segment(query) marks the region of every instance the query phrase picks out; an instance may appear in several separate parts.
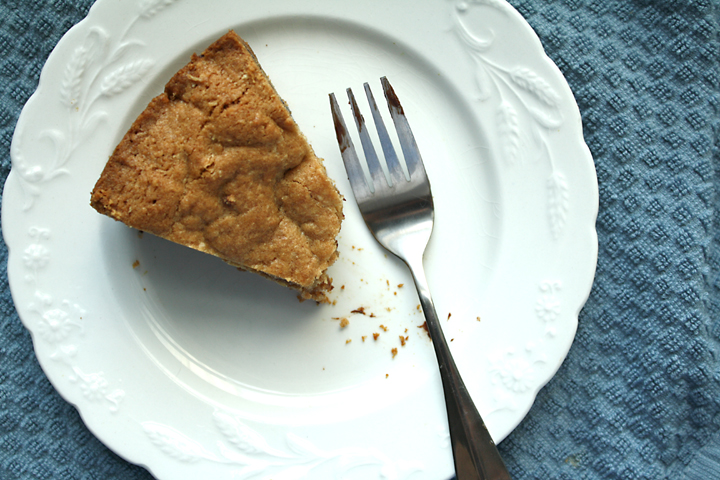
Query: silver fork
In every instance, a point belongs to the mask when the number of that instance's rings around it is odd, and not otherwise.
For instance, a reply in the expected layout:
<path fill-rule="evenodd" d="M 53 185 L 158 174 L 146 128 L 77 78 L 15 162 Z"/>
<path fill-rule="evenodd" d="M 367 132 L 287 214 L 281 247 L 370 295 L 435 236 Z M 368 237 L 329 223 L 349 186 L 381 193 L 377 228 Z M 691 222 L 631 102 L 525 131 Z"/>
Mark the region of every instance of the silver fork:
<path fill-rule="evenodd" d="M 340 150 L 352 189 L 364 221 L 379 243 L 406 263 L 412 273 L 440 369 L 447 412 L 457 480 L 479 479 L 484 480 L 511 479 L 495 445 L 463 382 L 447 344 L 436 313 L 423 268 L 423 257 L 433 226 L 434 209 L 430 186 L 419 150 L 399 100 L 386 77 L 382 77 L 381 81 L 390 112 L 395 125 L 409 175 L 407 180 L 390 139 L 369 86 L 366 82 L 364 87 L 384 154 L 391 182 L 386 178 L 351 89 L 347 92 L 372 181 L 372 187 L 368 184 L 334 94 L 330 94 L 331 109 Z"/>

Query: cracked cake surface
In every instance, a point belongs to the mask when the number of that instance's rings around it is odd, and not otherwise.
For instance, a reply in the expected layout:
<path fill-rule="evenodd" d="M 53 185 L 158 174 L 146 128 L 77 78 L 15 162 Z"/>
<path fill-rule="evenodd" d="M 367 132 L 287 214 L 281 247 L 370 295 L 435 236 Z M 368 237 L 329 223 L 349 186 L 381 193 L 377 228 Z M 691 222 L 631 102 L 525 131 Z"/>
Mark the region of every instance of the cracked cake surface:
<path fill-rule="evenodd" d="M 231 31 L 215 42 L 172 77 L 162 94 L 154 98 L 132 125 L 109 159 L 92 193 L 91 204 L 97 211 L 135 228 L 216 256 L 239 268 L 255 272 L 299 290 L 302 298 L 327 302 L 326 292 L 332 288 L 326 269 L 337 259 L 337 237 L 343 216 L 341 196 L 264 72 L 251 49 L 238 35 Z"/>

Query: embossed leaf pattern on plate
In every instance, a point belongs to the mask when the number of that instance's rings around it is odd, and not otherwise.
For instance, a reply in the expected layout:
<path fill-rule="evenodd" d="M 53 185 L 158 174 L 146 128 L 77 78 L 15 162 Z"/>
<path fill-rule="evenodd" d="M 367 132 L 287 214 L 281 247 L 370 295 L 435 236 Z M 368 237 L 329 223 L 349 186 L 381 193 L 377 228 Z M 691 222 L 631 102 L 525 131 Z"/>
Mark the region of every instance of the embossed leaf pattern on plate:
<path fill-rule="evenodd" d="M 142 79 L 154 64 L 154 62 L 148 59 L 141 59 L 123 65 L 115 69 L 106 76 L 103 80 L 100 87 L 101 94 L 107 96 L 118 95 Z"/>
<path fill-rule="evenodd" d="M 63 78 L 59 85 L 59 99 L 66 112 L 67 124 L 62 128 L 48 128 L 38 132 L 38 148 L 42 145 L 48 150 L 35 157 L 44 159 L 42 164 L 29 165 L 21 153 L 23 149 L 20 140 L 27 137 L 19 134 L 13 144 L 13 169 L 19 174 L 18 178 L 26 196 L 25 210 L 30 210 L 41 191 L 41 186 L 57 177 L 68 173 L 65 165 L 79 146 L 89 139 L 96 130 L 107 118 L 108 114 L 98 103 L 100 99 L 120 95 L 146 77 L 156 62 L 148 58 L 126 60 L 132 48 L 143 46 L 142 42 L 127 39 L 130 29 L 142 17 L 138 16 L 130 25 L 119 39 L 115 40 L 106 29 L 96 26 L 90 28 L 85 38 L 73 51 L 63 73 Z M 166 1 L 141 2 L 141 10 L 145 17 L 149 17 L 174 2 Z"/>
<path fill-rule="evenodd" d="M 140 17 L 146 18 L 150 18 L 158 13 L 162 10 L 176 2 L 178 0 L 141 0 L 139 5 L 140 9 Z"/>
<path fill-rule="evenodd" d="M 397 480 L 405 478 L 414 472 L 422 470 L 421 466 L 392 461 L 386 456 L 372 448 L 342 448 L 334 450 L 323 450 L 310 441 L 291 432 L 285 432 L 285 448 L 275 448 L 256 430 L 252 428 L 240 418 L 226 411 L 216 410 L 213 415 L 213 422 L 223 437 L 215 442 L 217 452 L 212 452 L 185 434 L 171 427 L 152 421 L 143 422 L 142 427 L 151 442 L 165 454 L 182 462 L 193 463 L 203 460 L 217 463 L 232 464 L 241 467 L 236 473 L 235 479 L 247 479 L 260 475 L 274 479 L 297 480 L 312 477 L 312 471 L 330 463 L 338 478 L 342 478 L 352 470 L 361 467 L 375 467 L 379 478 Z"/>
<path fill-rule="evenodd" d="M 551 172 L 548 178 L 546 209 L 551 237 L 556 240 L 564 233 L 569 210 L 569 186 L 564 175 L 558 168 L 549 150 L 547 136 L 549 130 L 557 130 L 564 124 L 560 108 L 561 97 L 545 79 L 527 66 L 504 66 L 489 57 L 488 52 L 492 49 L 495 38 L 492 28 L 483 38 L 473 34 L 463 18 L 471 8 L 488 7 L 509 15 L 508 3 L 491 0 L 476 0 L 471 2 L 462 2 L 455 5 L 454 18 L 455 30 L 475 65 L 475 78 L 480 101 L 491 99 L 494 91 L 498 94 L 499 100 L 495 117 L 496 125 L 495 137 L 499 139 L 502 161 L 509 165 L 521 165 L 529 160 L 528 152 L 539 152 L 540 158 L 547 158 Z M 520 111 L 529 119 L 528 126 L 530 132 L 523 132 L 518 117 Z"/>
<path fill-rule="evenodd" d="M 142 423 L 143 429 L 153 445 L 157 447 L 165 454 L 172 458 L 183 462 L 192 463 L 196 462 L 204 458 L 213 461 L 219 461 L 216 457 L 205 449 L 200 443 L 181 433 L 175 429 L 157 422 L 149 421 Z"/>
<path fill-rule="evenodd" d="M 517 112 L 510 102 L 503 101 L 498 108 L 497 113 L 497 121 L 499 137 L 501 141 L 502 154 L 503 160 L 511 164 L 515 164 L 519 162 L 520 158 L 520 130 Z"/>
<path fill-rule="evenodd" d="M 554 171 L 550 176 L 547 182 L 548 188 L 548 214 L 552 236 L 556 239 L 560 237 L 564 229 L 569 208 L 569 189 L 564 175 L 558 171 Z"/>

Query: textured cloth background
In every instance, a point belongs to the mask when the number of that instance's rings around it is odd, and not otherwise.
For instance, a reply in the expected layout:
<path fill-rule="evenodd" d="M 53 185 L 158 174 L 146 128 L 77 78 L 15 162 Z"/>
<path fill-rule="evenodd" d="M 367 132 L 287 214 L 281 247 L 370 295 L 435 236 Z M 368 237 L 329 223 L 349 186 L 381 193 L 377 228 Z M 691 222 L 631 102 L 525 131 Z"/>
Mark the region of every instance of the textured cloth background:
<path fill-rule="evenodd" d="M 720 3 L 709 0 L 625 1 L 603 0 L 510 0 L 536 30 L 550 56 L 562 70 L 576 96 L 582 115 L 586 139 L 595 159 L 600 186 L 599 255 L 597 275 L 590 299 L 582 312 L 576 340 L 557 376 L 540 393 L 526 420 L 499 446 L 515 479 L 720 479 L 720 371 L 718 363 L 720 327 L 720 204 L 718 200 L 718 143 L 720 82 L 718 30 Z M 75 409 L 60 398 L 37 365 L 28 333 L 20 323 L 10 298 L 6 272 L 7 248 L 2 244 L 0 282 L 0 479 L 150 479 L 143 468 L 128 464 L 104 447 L 83 425 Z M 85 16 L 93 0 L 0 0 L 0 159 L 3 184 L 10 169 L 9 145 L 20 109 L 36 87 L 42 65 L 62 34 Z"/>

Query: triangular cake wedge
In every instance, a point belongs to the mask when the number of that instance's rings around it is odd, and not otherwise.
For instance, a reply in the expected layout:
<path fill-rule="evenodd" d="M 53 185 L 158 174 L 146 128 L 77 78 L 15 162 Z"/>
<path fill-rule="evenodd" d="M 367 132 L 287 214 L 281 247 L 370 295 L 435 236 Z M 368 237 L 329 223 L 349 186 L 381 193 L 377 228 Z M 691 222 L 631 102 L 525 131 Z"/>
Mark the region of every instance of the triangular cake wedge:
<path fill-rule="evenodd" d="M 231 31 L 215 42 L 172 77 L 162 94 L 154 98 L 134 123 L 114 151 L 92 193 L 91 204 L 96 210 L 129 226 L 216 256 L 241 269 L 255 272 L 300 291 L 303 299 L 327 301 L 326 293 L 332 288 L 326 269 L 337 259 L 337 238 L 342 220 L 342 198 L 292 117 L 286 105 L 276 92 L 251 49 L 238 35 Z"/>

